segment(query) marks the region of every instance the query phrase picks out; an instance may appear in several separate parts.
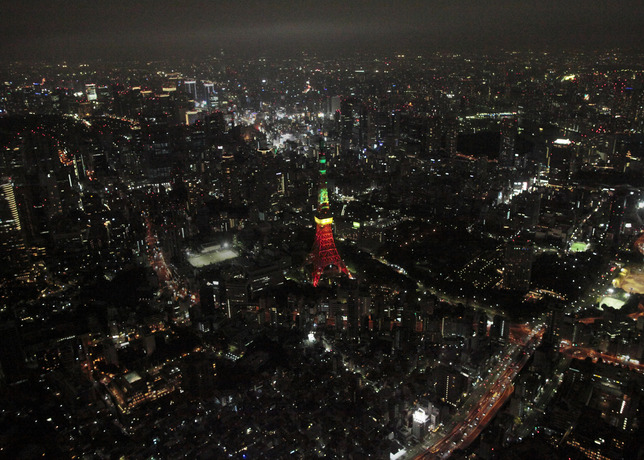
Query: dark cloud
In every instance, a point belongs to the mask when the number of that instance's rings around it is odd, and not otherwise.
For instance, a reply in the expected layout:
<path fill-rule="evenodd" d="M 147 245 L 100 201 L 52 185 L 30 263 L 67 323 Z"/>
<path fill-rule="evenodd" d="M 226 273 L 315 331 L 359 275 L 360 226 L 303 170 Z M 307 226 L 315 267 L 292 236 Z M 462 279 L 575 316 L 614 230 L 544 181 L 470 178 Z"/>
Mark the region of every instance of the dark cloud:
<path fill-rule="evenodd" d="M 590 1 L 565 0 L 553 1 L 472 0 L 450 1 L 435 0 L 415 1 L 344 0 L 340 1 L 220 1 L 145 0 L 141 1 L 65 1 L 24 0 L 4 6 L 0 20 L 0 55 L 1 59 L 88 57 L 115 57 L 122 56 L 211 53 L 220 47 L 246 53 L 304 49 L 335 52 L 350 50 L 434 49 L 503 48 L 583 48 L 640 47 L 644 36 L 640 25 L 644 19 L 644 10 L 638 2 L 629 0 L 611 1 L 606 0 Z"/>

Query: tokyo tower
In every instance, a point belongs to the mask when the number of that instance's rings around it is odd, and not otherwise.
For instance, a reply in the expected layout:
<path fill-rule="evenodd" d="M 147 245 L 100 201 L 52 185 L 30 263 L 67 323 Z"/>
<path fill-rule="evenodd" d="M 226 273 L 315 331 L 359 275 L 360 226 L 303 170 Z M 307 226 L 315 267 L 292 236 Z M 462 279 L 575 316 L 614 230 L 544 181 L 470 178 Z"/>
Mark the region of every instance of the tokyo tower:
<path fill-rule="evenodd" d="M 323 141 L 320 142 L 319 165 L 320 180 L 318 193 L 317 210 L 315 217 L 316 227 L 316 235 L 312 250 L 308 257 L 313 266 L 312 271 L 312 281 L 314 286 L 317 286 L 322 275 L 330 273 L 344 273 L 350 277 L 351 275 L 346 267 L 339 254 L 335 245 L 332 226 L 333 222 L 333 218 L 330 213 L 328 197 L 328 189 L 326 175 L 326 168 L 327 164 L 326 151 Z"/>

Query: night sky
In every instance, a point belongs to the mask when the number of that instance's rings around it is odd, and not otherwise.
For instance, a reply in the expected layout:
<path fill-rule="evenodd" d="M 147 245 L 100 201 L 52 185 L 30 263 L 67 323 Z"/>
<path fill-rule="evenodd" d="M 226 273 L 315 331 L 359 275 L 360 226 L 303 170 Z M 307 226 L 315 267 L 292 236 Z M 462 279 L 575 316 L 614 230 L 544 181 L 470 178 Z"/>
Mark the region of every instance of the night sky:
<path fill-rule="evenodd" d="M 96 1 L 18 0 L 4 3 L 0 11 L 0 60 L 116 58 L 139 58 L 181 55 L 192 57 L 211 54 L 221 48 L 233 53 L 247 54 L 292 53 L 300 50 L 349 54 L 356 51 L 413 52 L 512 49 L 608 49 L 618 47 L 625 49 L 640 49 L 644 41 L 644 7 L 641 0 L 550 0 L 546 1 L 472 0 L 379 1 L 372 0 L 312 1 L 307 0 L 257 1 L 194 1 L 166 0 Z"/>

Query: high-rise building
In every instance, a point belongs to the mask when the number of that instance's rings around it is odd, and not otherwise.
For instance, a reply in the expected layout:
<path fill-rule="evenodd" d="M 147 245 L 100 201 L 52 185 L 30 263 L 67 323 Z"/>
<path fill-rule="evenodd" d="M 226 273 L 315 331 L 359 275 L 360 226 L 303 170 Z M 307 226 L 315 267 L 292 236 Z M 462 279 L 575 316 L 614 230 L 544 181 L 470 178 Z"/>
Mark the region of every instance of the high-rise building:
<path fill-rule="evenodd" d="M 424 153 L 431 153 L 440 149 L 440 121 L 438 117 L 430 116 L 422 118 L 421 138 L 420 136 L 422 151 Z"/>
<path fill-rule="evenodd" d="M 557 349 L 559 348 L 561 339 L 561 332 L 564 316 L 564 310 L 562 304 L 554 302 L 548 306 L 546 321 L 546 331 L 543 340 L 544 345 L 552 346 Z"/>
<path fill-rule="evenodd" d="M 446 119 L 445 124 L 445 147 L 446 153 L 450 156 L 456 155 L 457 151 L 457 142 L 459 125 L 458 118 L 453 116 Z"/>
<path fill-rule="evenodd" d="M 455 406 L 462 397 L 467 385 L 467 378 L 462 374 L 446 366 L 441 365 L 437 368 L 434 376 L 436 392 L 437 396 L 447 403 Z"/>
<path fill-rule="evenodd" d="M 0 325 L 0 383 L 12 383 L 24 377 L 25 371 L 25 355 L 21 343 L 20 335 L 15 325 L 11 322 Z"/>
<path fill-rule="evenodd" d="M 413 419 L 412 434 L 417 440 L 422 441 L 427 431 L 429 417 L 426 413 L 422 408 L 418 408 L 413 414 Z"/>
<path fill-rule="evenodd" d="M 194 80 L 185 80 L 184 83 L 185 91 L 191 96 L 193 100 L 197 100 L 197 88 L 196 81 Z"/>
<path fill-rule="evenodd" d="M 242 191 L 237 181 L 237 169 L 233 153 L 228 152 L 222 153 L 221 172 L 222 175 L 221 190 L 225 202 L 231 206 L 238 206 L 241 202 L 241 195 Z"/>
<path fill-rule="evenodd" d="M 521 291 L 525 291 L 529 290 L 533 258 L 533 248 L 531 242 L 527 241 L 513 240 L 506 245 L 504 259 L 503 286 L 507 289 L 511 289 Z"/>
<path fill-rule="evenodd" d="M 181 370 L 182 378 L 181 384 L 183 389 L 187 394 L 189 398 L 207 398 L 212 396 L 215 390 L 215 360 L 207 356 L 195 354 L 197 355 L 191 355 L 183 361 Z"/>
<path fill-rule="evenodd" d="M 515 166 L 515 144 L 517 132 L 516 121 L 512 118 L 504 118 L 501 123 L 500 130 L 500 145 L 499 158 L 498 160 L 499 166 L 506 167 L 511 167 Z"/>
<path fill-rule="evenodd" d="M 206 96 L 209 96 L 214 93 L 214 83 L 210 81 L 204 81 L 203 83 L 204 89 Z"/>
<path fill-rule="evenodd" d="M 490 338 L 500 343 L 507 343 L 509 339 L 509 324 L 507 319 L 500 315 L 495 315 L 490 329 Z"/>
<path fill-rule="evenodd" d="M 319 161 L 319 166 L 320 182 L 318 192 L 317 212 L 315 217 L 316 227 L 316 234 L 314 243 L 308 260 L 313 263 L 312 281 L 314 286 L 318 285 L 321 276 L 330 272 L 341 273 L 351 276 L 340 256 L 335 245 L 333 234 L 333 218 L 330 213 L 330 207 L 328 197 L 328 188 L 326 176 L 327 170 L 327 162 L 326 149 L 323 141 L 320 141 Z"/>
<path fill-rule="evenodd" d="M 608 227 L 606 237 L 606 242 L 610 245 L 618 246 L 620 244 L 624 223 L 624 216 L 626 209 L 629 192 L 626 188 L 619 188 L 612 193 L 610 200 Z"/>
<path fill-rule="evenodd" d="M 624 172 L 628 163 L 629 149 L 629 142 L 630 136 L 624 135 L 615 135 L 610 137 L 610 149 L 608 157 L 608 162 L 610 166 L 612 166 L 615 171 Z"/>
<path fill-rule="evenodd" d="M 363 133 L 365 130 L 365 117 L 362 111 L 362 106 L 357 98 L 352 97 L 341 100 L 340 123 L 341 146 L 344 151 L 354 149 L 363 145 Z"/>
<path fill-rule="evenodd" d="M 203 81 L 204 96 L 204 100 L 206 103 L 208 108 L 218 107 L 217 101 L 217 96 L 214 89 L 214 83 L 210 81 Z"/>
<path fill-rule="evenodd" d="M 85 85 L 86 89 L 86 93 L 87 99 L 89 101 L 95 101 L 98 99 L 96 85 L 94 84 L 87 84 Z"/>
<path fill-rule="evenodd" d="M 0 260 L 2 267 L 0 274 L 11 277 L 24 274 L 27 267 L 27 256 L 23 236 L 23 231 L 13 184 L 9 178 L 0 179 Z"/>
<path fill-rule="evenodd" d="M 334 97 L 330 97 L 327 101 L 328 105 L 327 113 L 330 115 L 334 115 L 336 112 L 340 112 L 341 108 L 341 100 L 342 100 L 341 96 L 332 96 Z"/>
<path fill-rule="evenodd" d="M 568 139 L 556 139 L 551 145 L 547 147 L 547 165 L 548 180 L 549 184 L 557 186 L 567 186 L 573 173 L 577 171 L 577 152 L 578 148 Z"/>

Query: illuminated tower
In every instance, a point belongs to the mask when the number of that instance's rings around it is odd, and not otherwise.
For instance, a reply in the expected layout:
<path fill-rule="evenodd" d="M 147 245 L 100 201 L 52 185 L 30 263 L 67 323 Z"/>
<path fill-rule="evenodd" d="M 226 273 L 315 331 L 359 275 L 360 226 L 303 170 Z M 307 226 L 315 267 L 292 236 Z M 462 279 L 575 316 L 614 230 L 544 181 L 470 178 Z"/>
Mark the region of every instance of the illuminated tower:
<path fill-rule="evenodd" d="M 317 210 L 315 218 L 316 226 L 316 234 L 314 243 L 309 258 L 313 265 L 312 274 L 312 281 L 314 286 L 317 286 L 322 275 L 330 271 L 337 273 L 344 273 L 351 277 L 335 246 L 332 227 L 333 221 L 329 208 L 328 191 L 326 175 L 326 169 L 327 163 L 326 150 L 322 140 L 320 144 L 319 163 L 320 181 L 318 195 Z"/>

